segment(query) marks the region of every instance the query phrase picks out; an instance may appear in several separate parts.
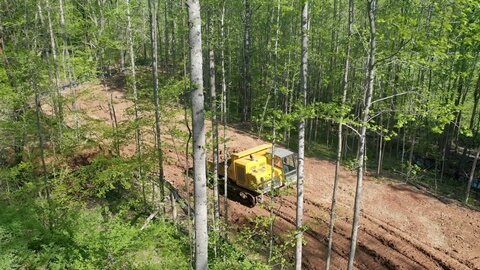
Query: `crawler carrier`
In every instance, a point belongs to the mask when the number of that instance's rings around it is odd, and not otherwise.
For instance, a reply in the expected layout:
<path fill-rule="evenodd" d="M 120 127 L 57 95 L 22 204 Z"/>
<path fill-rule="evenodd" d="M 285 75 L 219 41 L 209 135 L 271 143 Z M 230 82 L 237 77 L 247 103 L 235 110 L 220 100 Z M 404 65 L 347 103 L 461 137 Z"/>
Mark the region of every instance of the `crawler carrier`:
<path fill-rule="evenodd" d="M 263 194 L 267 194 L 271 191 L 275 191 L 289 185 L 297 182 L 296 155 L 289 150 L 283 148 L 277 147 L 272 148 L 272 144 L 265 144 L 241 152 L 232 154 L 230 159 L 226 161 L 227 169 L 227 188 L 228 186 L 227 196 L 231 198 L 233 196 L 239 197 L 247 203 L 251 207 L 255 206 L 257 202 L 261 199 Z M 220 192 L 224 193 L 224 171 L 225 161 L 219 164 L 218 169 L 220 180 L 219 186 Z M 209 162 L 209 170 L 213 171 L 213 164 Z"/>

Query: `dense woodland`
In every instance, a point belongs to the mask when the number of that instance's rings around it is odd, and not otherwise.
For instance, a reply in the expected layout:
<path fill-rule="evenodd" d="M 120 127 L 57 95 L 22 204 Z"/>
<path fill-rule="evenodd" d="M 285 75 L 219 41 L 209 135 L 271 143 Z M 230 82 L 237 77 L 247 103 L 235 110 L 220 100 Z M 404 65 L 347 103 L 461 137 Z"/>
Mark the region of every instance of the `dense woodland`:
<path fill-rule="evenodd" d="M 240 244 L 250 231 L 227 241 L 217 212 L 213 222 L 197 219 L 173 219 L 165 202 L 173 190 L 164 179 L 165 150 L 174 148 L 197 166 L 205 164 L 205 151 L 219 151 L 223 146 L 221 126 L 233 125 L 298 152 L 334 161 L 359 173 L 360 182 L 365 173 L 379 177 L 390 177 L 427 188 L 434 194 L 451 196 L 467 205 L 479 205 L 470 193 L 477 192 L 480 171 L 475 168 L 480 151 L 480 7 L 477 1 L 465 0 L 439 1 L 343 0 L 318 1 L 254 0 L 232 1 L 210 0 L 146 0 L 38 0 L 11 1 L 1 0 L 0 8 L 0 269 L 124 269 L 206 269 L 207 265 L 213 269 L 262 269 L 278 263 L 272 256 L 249 254 Z M 90 83 L 125 89 L 125 97 L 134 104 L 128 111 L 133 122 L 118 122 L 112 105 L 109 109 L 111 120 L 105 123 L 76 107 L 76 95 Z M 195 204 L 202 201 L 204 207 L 194 209 L 206 212 L 211 198 L 195 187 Z M 186 143 L 181 146 L 161 140 L 162 132 L 169 132 Z M 207 182 L 204 167 L 190 175 L 196 183 Z M 185 114 L 185 127 L 170 127 L 169 120 Z M 204 119 L 219 127 L 205 134 Z M 127 145 L 134 146 L 133 154 L 124 154 Z M 205 239 L 194 241 L 193 230 L 197 236 L 208 234 Z M 201 10 L 197 18 L 193 9 L 199 2 Z M 63 92 L 75 92 L 67 97 Z"/>

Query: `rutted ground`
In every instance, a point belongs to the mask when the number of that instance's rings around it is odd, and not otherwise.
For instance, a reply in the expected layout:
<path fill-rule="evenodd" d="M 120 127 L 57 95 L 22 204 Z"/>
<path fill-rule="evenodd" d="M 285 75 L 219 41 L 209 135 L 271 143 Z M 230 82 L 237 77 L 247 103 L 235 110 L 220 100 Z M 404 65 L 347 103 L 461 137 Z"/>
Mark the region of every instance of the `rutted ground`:
<path fill-rule="evenodd" d="M 445 203 L 417 188 L 395 181 L 387 179 L 380 180 L 366 177 L 364 185 L 358 244 L 355 266 L 359 269 L 480 269 L 480 212 L 464 208 L 455 203 Z M 305 222 L 309 227 L 305 234 L 306 242 L 303 254 L 303 269 L 324 269 L 328 213 L 330 207 L 334 173 L 334 164 L 325 160 L 307 157 L 305 163 L 306 186 L 305 191 Z M 333 248 L 332 269 L 346 269 L 350 244 L 351 227 L 356 179 L 355 173 L 342 170 L 338 198 L 338 206 Z M 87 85 L 90 93 L 79 101 L 77 106 L 88 110 L 88 117 L 109 121 L 107 94 L 97 85 Z M 280 233 L 293 229 L 295 222 L 295 196 L 289 195 L 278 198 L 275 210 L 278 217 L 275 222 L 275 232 Z M 248 224 L 247 217 L 258 215 L 269 216 L 269 210 L 259 207 L 249 208 L 235 201 L 229 201 L 229 222 Z M 167 164 L 165 168 L 166 177 L 182 192 L 185 183 L 183 173 L 184 165 L 182 159 L 175 151 L 165 151 L 166 155 L 177 161 Z M 229 127 L 227 133 L 229 149 L 242 150 L 261 144 L 263 141 L 239 130 Z M 132 105 L 120 92 L 112 94 L 115 100 L 115 110 L 120 121 L 128 120 L 128 116 L 123 112 Z M 181 118 L 175 123 L 181 128 Z M 175 139 L 163 137 L 170 142 Z M 173 120 L 169 122 L 175 124 Z"/>

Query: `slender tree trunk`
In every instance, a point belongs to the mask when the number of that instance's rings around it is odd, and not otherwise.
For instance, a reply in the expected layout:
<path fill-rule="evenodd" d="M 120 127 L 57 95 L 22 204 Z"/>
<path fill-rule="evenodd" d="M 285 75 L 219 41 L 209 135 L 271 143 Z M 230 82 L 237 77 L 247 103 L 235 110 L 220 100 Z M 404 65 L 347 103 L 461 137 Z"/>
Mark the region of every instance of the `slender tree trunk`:
<path fill-rule="evenodd" d="M 127 36 L 129 51 L 130 58 L 131 80 L 131 86 L 133 91 L 134 111 L 135 130 L 136 138 L 136 153 L 137 157 L 139 178 L 141 182 L 142 188 L 143 202 L 146 211 L 147 205 L 145 185 L 145 178 L 144 180 L 142 165 L 143 167 L 142 152 L 142 137 L 140 125 L 139 121 L 138 96 L 136 82 L 135 55 L 133 47 L 133 37 L 131 23 L 130 7 L 129 0 L 125 0 L 126 5 L 127 21 Z"/>
<path fill-rule="evenodd" d="M 377 169 L 376 176 L 379 177 L 380 177 L 382 170 L 384 155 L 385 146 L 385 142 L 384 138 L 383 131 L 380 131 L 380 133 L 378 136 L 378 148 L 377 165 Z M 380 115 L 380 122 L 382 126 L 383 124 L 383 115 L 384 114 Z M 387 128 L 385 129 L 389 130 L 389 125 L 387 122 Z"/>
<path fill-rule="evenodd" d="M 287 80 L 285 85 L 286 89 L 290 89 L 290 87 L 292 88 L 290 93 L 287 93 L 284 99 L 284 113 L 288 115 L 291 111 L 291 102 L 290 102 L 294 92 L 294 84 L 292 83 L 291 87 L 290 84 L 290 80 Z M 284 144 L 286 144 L 288 148 L 290 141 L 290 130 L 291 130 L 289 126 L 287 126 L 283 128 L 283 129 L 284 134 L 283 139 Z M 291 73 L 290 70 L 291 57 L 291 53 L 289 51 L 288 55 L 288 59 L 286 65 L 287 66 L 286 77 L 289 78 Z M 305 128 L 306 130 L 307 123 L 306 121 L 305 124 Z"/>
<path fill-rule="evenodd" d="M 158 48 L 157 37 L 158 39 L 157 30 L 157 10 L 156 1 L 150 0 L 148 1 L 150 13 L 150 35 L 152 51 L 152 64 L 153 86 L 154 101 L 155 111 L 155 130 L 156 146 L 158 165 L 158 179 L 160 183 L 160 202 L 163 202 L 165 197 L 165 187 L 164 178 L 163 161 L 163 157 L 161 137 L 161 129 L 160 102 L 158 80 Z M 165 213 L 165 210 L 162 205 L 162 213 Z"/>
<path fill-rule="evenodd" d="M 164 3 L 164 37 L 165 41 L 164 52 L 164 67 L 168 75 L 169 71 L 169 66 L 168 68 L 169 62 L 169 46 L 170 48 L 169 39 L 169 33 L 168 28 L 169 24 L 168 19 L 168 3 L 166 3 L 170 0 L 165 0 Z"/>
<path fill-rule="evenodd" d="M 120 142 L 118 132 L 118 123 L 115 109 L 113 101 L 113 95 L 110 91 L 110 93 L 107 93 L 107 94 L 109 109 L 110 118 L 112 123 L 113 137 L 114 135 L 113 142 L 113 149 L 114 147 L 116 157 L 120 157 L 121 154 L 120 149 Z M 106 90 L 106 85 L 105 88 Z"/>
<path fill-rule="evenodd" d="M 296 220 L 296 231 L 297 229 L 296 242 L 295 265 L 297 270 L 302 269 L 302 257 L 303 235 L 303 227 L 304 195 L 304 159 L 305 137 L 305 116 L 302 116 L 299 123 L 298 144 L 298 157 L 297 180 L 297 197 Z M 300 103 L 301 101 L 304 108 L 307 104 L 307 86 L 308 64 L 308 32 L 309 28 L 308 9 L 308 1 L 305 1 L 303 5 L 302 18 L 302 57 L 301 64 Z"/>
<path fill-rule="evenodd" d="M 191 67 L 190 72 L 192 115 L 193 143 L 194 169 L 195 223 L 195 270 L 208 269 L 208 255 L 207 198 L 206 163 L 204 112 L 204 107 L 202 59 L 202 46 L 201 25 L 200 6 L 198 0 L 187 0 L 186 5 L 187 5 L 190 28 L 190 53 Z"/>
<path fill-rule="evenodd" d="M 335 171 L 335 175 L 331 207 L 330 212 L 330 216 L 328 238 L 328 243 L 326 263 L 325 269 L 328 270 L 330 269 L 330 265 L 332 252 L 334 228 L 336 209 L 337 193 L 339 184 L 341 160 L 342 156 L 343 132 L 343 117 L 342 117 L 338 126 L 338 136 L 337 153 Z M 347 43 L 345 65 L 344 75 L 343 82 L 343 88 L 342 101 L 341 106 L 344 108 L 348 91 L 349 72 L 350 66 L 350 56 L 351 44 L 350 39 L 352 35 L 353 30 L 354 12 L 354 0 L 349 0 L 349 7 L 348 30 Z"/>
<path fill-rule="evenodd" d="M 330 52 L 331 56 L 330 55 L 329 72 L 329 82 L 327 86 L 326 93 L 327 98 L 326 101 L 329 102 L 334 96 L 334 86 L 336 78 L 335 72 L 337 56 L 338 52 L 338 45 L 337 38 L 338 34 L 337 27 L 332 27 L 331 36 Z M 332 22 L 337 25 L 339 25 L 340 17 L 338 10 L 338 4 L 339 0 L 333 0 L 333 11 Z M 328 143 L 328 135 L 331 129 L 327 129 L 327 145 Z"/>
<path fill-rule="evenodd" d="M 245 0 L 245 23 L 244 36 L 244 40 L 243 61 L 244 59 L 243 68 L 243 87 L 242 98 L 241 119 L 243 123 L 247 121 L 250 108 L 250 101 L 251 91 L 250 86 L 251 82 L 250 69 L 250 41 L 251 17 L 250 0 Z"/>
<path fill-rule="evenodd" d="M 468 184 L 467 186 L 465 200 L 465 204 L 468 204 L 469 197 L 472 184 L 474 177 L 474 176 L 476 169 L 477 162 L 479 158 L 480 154 L 480 146 L 479 146 L 474 160 L 472 166 L 469 176 Z"/>
<path fill-rule="evenodd" d="M 411 141 L 409 156 L 408 165 L 409 163 L 408 170 L 406 176 L 406 181 L 409 181 L 410 179 L 411 173 L 413 168 L 414 162 L 413 158 L 414 154 L 417 130 L 417 129 L 414 128 Z"/>
<path fill-rule="evenodd" d="M 67 84 L 71 87 L 74 79 L 74 76 L 70 61 L 70 54 L 68 48 L 68 42 L 67 31 L 65 23 L 64 9 L 63 4 L 63 0 L 59 0 L 60 18 L 60 25 L 62 30 L 63 44 L 63 58 L 64 79 Z M 73 94 L 72 109 L 74 112 L 75 138 L 79 139 L 79 122 L 78 113 L 77 94 L 77 90 L 75 86 L 73 89 Z"/>
<path fill-rule="evenodd" d="M 480 97 L 480 76 L 479 76 L 476 81 L 475 90 L 473 94 L 473 103 L 472 112 L 469 124 L 469 130 L 471 130 L 472 131 L 474 135 L 472 141 L 475 141 L 478 135 L 475 126 L 475 120 L 478 116 L 478 114 L 477 110 Z M 457 174 L 461 173 L 462 167 L 462 166 L 467 158 L 467 154 L 472 146 L 474 145 L 469 145 L 465 147 L 457 169 Z M 469 188 L 471 184 L 470 183 L 467 189 L 466 201 L 467 199 L 468 201 L 469 192 Z M 468 203 L 467 200 L 466 203 Z"/>
<path fill-rule="evenodd" d="M 215 58 L 214 49 L 215 51 L 214 40 L 214 22 L 210 21 L 209 27 L 210 33 L 210 44 L 209 56 L 210 90 L 211 99 L 212 107 L 212 127 L 213 161 L 213 197 L 214 203 L 213 212 L 214 216 L 213 227 L 216 234 L 218 231 L 219 211 L 219 201 L 218 178 L 218 163 L 219 159 L 218 134 L 217 109 L 216 82 Z M 216 254 L 217 248 L 216 243 L 214 247 Z"/>
<path fill-rule="evenodd" d="M 35 91 L 35 101 L 36 123 L 37 133 L 40 151 L 40 155 L 42 167 L 42 173 L 44 185 L 43 190 L 45 191 L 45 195 L 49 206 L 48 215 L 48 224 L 50 231 L 53 231 L 53 222 L 52 213 L 53 207 L 50 194 L 50 185 L 48 179 L 46 163 L 45 152 L 45 147 L 42 129 L 40 117 L 41 113 L 40 114 L 40 109 L 41 105 L 39 99 L 39 95 L 35 79 L 35 75 L 34 75 L 31 83 L 32 87 Z"/>
<path fill-rule="evenodd" d="M 43 26 L 47 29 L 50 39 L 50 45 L 48 45 L 47 44 L 43 50 L 46 59 L 49 59 L 49 51 L 51 50 L 54 55 L 54 61 L 53 65 L 55 66 L 55 70 L 58 70 L 57 66 L 55 42 L 53 33 L 53 29 L 50 17 L 50 9 L 49 5 L 48 0 L 46 1 L 47 17 L 47 21 L 48 23 L 45 27 L 45 21 L 43 15 L 43 9 L 40 1 L 37 2 L 38 14 L 42 26 Z M 49 91 L 52 102 L 53 113 L 59 123 L 62 123 L 64 122 L 59 120 L 61 116 L 59 102 L 60 98 L 59 90 L 58 73 L 57 71 L 56 81 L 55 86 L 56 86 L 54 91 Z M 50 82 L 53 85 L 50 69 L 48 71 Z M 58 126 L 60 126 L 58 134 L 61 134 L 61 124 Z M 53 141 L 54 145 L 58 142 L 54 139 Z M 55 157 L 55 145 L 53 148 L 54 152 Z M 54 161 L 56 159 L 54 156 Z M 50 46 L 50 50 L 48 48 Z M 60 136 L 56 137 L 59 138 Z"/>
<path fill-rule="evenodd" d="M 45 147 L 44 139 L 42 130 L 41 119 L 41 112 L 40 95 L 38 83 L 38 74 L 34 66 L 33 60 L 28 67 L 28 71 L 30 75 L 29 85 L 34 92 L 35 101 L 35 115 L 36 129 L 39 146 L 41 163 L 42 167 L 43 187 L 39 192 L 39 196 L 42 197 L 41 191 L 45 191 L 45 195 L 48 205 L 47 213 L 44 222 L 48 224 L 49 229 L 52 233 L 54 227 L 53 226 L 53 206 L 51 198 L 50 189 L 50 184 L 48 180 L 48 173 L 46 164 Z M 37 3 L 38 13 L 43 26 L 43 18 L 42 11 L 40 3 Z M 15 90 L 17 85 L 15 79 L 14 74 L 8 74 L 11 80 L 12 85 Z M 38 51 L 37 42 L 35 38 L 32 45 L 28 45 L 33 47 L 33 51 Z M 25 37 L 28 41 L 29 37 L 29 29 L 25 28 Z M 31 17 L 27 16 L 26 15 L 27 19 L 27 27 L 32 24 L 28 23 Z M 8 64 L 8 60 L 5 55 L 5 63 Z M 8 181 L 7 183 L 7 190 L 9 193 Z M 3 31 L 1 34 L 3 35 Z"/>
<path fill-rule="evenodd" d="M 477 80 L 474 93 L 474 101 L 473 99 L 474 104 L 472 110 L 472 117 L 471 117 L 469 126 L 472 131 L 474 128 L 475 118 L 479 116 L 478 115 L 477 111 L 480 100 L 480 75 L 479 73 Z"/>
<path fill-rule="evenodd" d="M 4 52 L 4 38 L 3 38 L 4 36 L 3 25 L 0 17 L 0 56 L 2 56 Z"/>
<path fill-rule="evenodd" d="M 369 21 L 370 33 L 368 58 L 367 71 L 367 84 L 365 89 L 365 93 L 363 106 L 362 119 L 363 122 L 360 127 L 360 137 L 358 161 L 357 176 L 357 183 L 355 199 L 353 222 L 352 228 L 350 254 L 348 264 L 348 268 L 349 270 L 353 269 L 357 240 L 361 202 L 362 188 L 363 184 L 365 157 L 367 124 L 369 117 L 369 112 L 371 105 L 374 87 L 375 67 L 376 39 L 375 13 L 377 0 L 367 0 L 368 4 L 367 8 Z"/>
<path fill-rule="evenodd" d="M 221 61 L 222 83 L 222 99 L 221 120 L 223 123 L 223 142 L 224 178 L 224 214 L 225 232 L 224 236 L 227 241 L 228 239 L 228 172 L 227 161 L 228 157 L 227 152 L 227 136 L 226 132 L 227 128 L 227 87 L 226 83 L 225 62 L 225 36 L 224 32 L 225 4 L 225 0 L 224 0 L 222 4 L 221 25 Z"/>
<path fill-rule="evenodd" d="M 177 21 L 176 17 L 178 13 L 174 11 L 173 12 L 173 18 L 171 21 L 170 30 L 171 28 L 171 47 L 170 45 L 171 50 L 171 54 L 172 56 L 170 62 L 171 60 L 171 65 L 169 68 L 170 74 L 175 74 L 177 69 L 176 62 L 176 35 L 175 30 L 177 29 L 176 22 Z M 173 10 L 173 1 L 171 1 L 170 4 L 170 9 Z"/>
<path fill-rule="evenodd" d="M 270 236 L 269 245 L 269 253 L 268 262 L 272 263 L 273 252 L 274 246 L 274 221 L 275 223 L 274 208 L 275 203 L 274 192 L 274 157 L 273 155 L 277 138 L 276 137 L 276 120 L 273 116 L 272 131 L 272 145 L 271 152 L 272 150 L 271 169 L 271 178 L 270 201 L 270 211 L 269 215 L 270 221 L 269 232 Z M 277 0 L 277 22 L 276 38 L 274 52 L 274 58 L 273 91 L 273 95 L 274 99 L 273 110 L 276 111 L 277 107 L 277 76 L 278 54 L 278 39 L 279 35 L 280 13 L 281 11 L 280 0 Z"/>
<path fill-rule="evenodd" d="M 54 69 L 55 75 L 55 94 L 56 92 L 55 104 L 53 104 L 57 109 L 57 113 L 56 117 L 58 118 L 60 128 L 59 131 L 60 138 L 62 134 L 63 116 L 63 106 L 62 97 L 60 94 L 60 80 L 58 62 L 57 54 L 57 50 L 51 17 L 51 10 L 49 0 L 46 0 L 46 6 L 47 16 L 48 28 L 50 39 L 50 43 Z"/>
<path fill-rule="evenodd" d="M 70 57 L 68 47 L 67 29 L 66 29 L 64 12 L 63 1 L 64 0 L 59 0 L 60 20 L 60 26 L 62 30 L 63 46 L 62 55 L 63 53 L 63 63 L 64 75 L 64 79 L 69 85 L 72 81 L 72 72 L 70 64 Z"/>
<path fill-rule="evenodd" d="M 189 168 L 190 160 L 190 142 L 192 138 L 192 130 L 191 130 L 188 118 L 188 108 L 187 104 L 184 104 L 184 120 L 186 127 L 188 131 L 188 137 L 186 142 L 185 151 L 184 186 L 185 190 L 191 190 L 190 181 L 190 172 Z M 184 54 L 183 65 L 183 81 L 184 95 L 186 98 L 189 94 L 190 90 L 187 85 L 187 60 L 187 41 L 186 41 L 188 37 L 184 36 L 183 39 L 183 50 Z M 188 228 L 190 243 L 190 258 L 193 262 L 194 250 L 194 238 L 190 224 L 188 224 Z M 191 207 L 192 198 L 190 192 L 187 199 L 188 206 L 187 213 L 189 217 L 192 216 Z M 184 28 L 187 24 L 186 21 L 186 17 L 185 15 L 183 20 Z"/>

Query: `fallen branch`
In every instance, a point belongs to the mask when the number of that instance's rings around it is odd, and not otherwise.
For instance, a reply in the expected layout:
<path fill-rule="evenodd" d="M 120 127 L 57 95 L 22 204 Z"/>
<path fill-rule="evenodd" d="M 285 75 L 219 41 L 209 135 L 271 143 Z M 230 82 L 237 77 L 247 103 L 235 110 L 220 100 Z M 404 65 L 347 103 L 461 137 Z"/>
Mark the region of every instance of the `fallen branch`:
<path fill-rule="evenodd" d="M 147 226 L 150 221 L 157 215 L 158 211 L 153 212 L 155 213 L 150 214 L 150 216 L 148 217 L 143 225 L 140 230 L 144 230 Z"/>
<path fill-rule="evenodd" d="M 192 218 L 194 215 L 194 209 L 191 208 L 185 199 L 182 198 L 179 193 L 177 189 L 173 186 L 171 182 L 166 179 L 164 179 L 164 181 L 166 188 L 170 191 L 174 198 L 174 199 L 180 206 L 186 215 L 190 215 Z M 153 181 L 151 182 L 157 186 L 159 186 L 159 184 L 157 181 Z"/>

